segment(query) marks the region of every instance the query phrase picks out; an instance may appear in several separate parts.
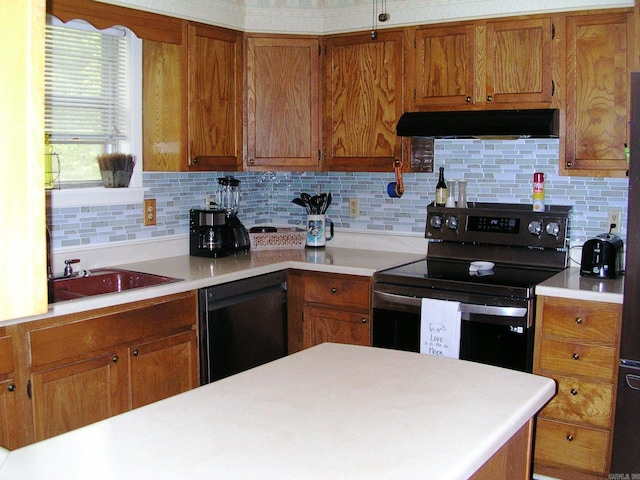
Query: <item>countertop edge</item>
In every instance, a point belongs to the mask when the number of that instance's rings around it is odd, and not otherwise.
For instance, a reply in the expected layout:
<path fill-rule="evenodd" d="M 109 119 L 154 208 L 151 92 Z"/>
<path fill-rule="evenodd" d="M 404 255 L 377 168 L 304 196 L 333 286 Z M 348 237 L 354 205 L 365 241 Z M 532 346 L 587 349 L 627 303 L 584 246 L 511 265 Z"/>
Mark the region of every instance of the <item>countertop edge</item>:
<path fill-rule="evenodd" d="M 591 277 L 581 276 L 579 268 L 567 268 L 535 287 L 535 295 L 609 303 L 622 304 L 624 297 L 624 275 L 614 279 L 604 279 L 596 277 Z"/>
<path fill-rule="evenodd" d="M 306 258 L 306 250 L 274 251 L 264 251 L 215 259 L 182 255 L 141 262 L 111 265 L 113 267 L 179 278 L 178 282 L 100 295 L 50 304 L 46 313 L 2 321 L 0 325 L 7 326 L 102 308 L 121 305 L 194 290 L 288 269 L 294 269 L 371 277 L 377 271 L 424 258 L 422 254 L 367 251 L 337 247 L 323 249 L 320 254 L 349 259 L 344 263 L 316 263 L 302 260 L 301 256 Z M 210 273 L 205 269 L 213 264 L 221 265 L 232 264 L 231 268 L 226 266 L 222 273 Z M 366 259 L 374 255 L 378 266 L 367 266 L 357 261 L 361 257 Z M 248 263 L 254 257 L 265 263 L 260 265 L 243 265 L 242 262 Z M 237 267 L 232 266 L 234 262 L 239 263 Z M 293 258 L 284 258 L 289 254 Z M 197 269 L 202 266 L 202 273 Z"/>

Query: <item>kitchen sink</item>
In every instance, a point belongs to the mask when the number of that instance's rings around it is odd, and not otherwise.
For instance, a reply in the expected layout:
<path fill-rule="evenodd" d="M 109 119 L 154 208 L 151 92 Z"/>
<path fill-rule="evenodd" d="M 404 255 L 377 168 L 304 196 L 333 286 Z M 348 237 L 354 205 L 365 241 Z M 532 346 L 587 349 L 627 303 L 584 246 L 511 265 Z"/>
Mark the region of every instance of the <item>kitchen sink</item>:
<path fill-rule="evenodd" d="M 77 276 L 69 278 L 59 278 L 51 280 L 50 291 L 50 303 L 122 291 L 182 281 L 181 279 L 127 270 L 110 268 L 91 270 L 89 276 Z"/>

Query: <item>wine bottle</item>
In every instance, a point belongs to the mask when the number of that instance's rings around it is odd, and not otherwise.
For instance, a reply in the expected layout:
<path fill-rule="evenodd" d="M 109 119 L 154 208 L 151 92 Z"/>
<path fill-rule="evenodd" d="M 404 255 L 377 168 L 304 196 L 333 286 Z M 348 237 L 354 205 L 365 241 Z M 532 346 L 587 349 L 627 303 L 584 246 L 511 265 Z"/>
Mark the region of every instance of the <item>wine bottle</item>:
<path fill-rule="evenodd" d="M 436 193 L 435 206 L 445 206 L 447 199 L 448 193 L 448 189 L 444 177 L 444 167 L 439 167 L 439 178 L 438 182 L 436 186 Z"/>

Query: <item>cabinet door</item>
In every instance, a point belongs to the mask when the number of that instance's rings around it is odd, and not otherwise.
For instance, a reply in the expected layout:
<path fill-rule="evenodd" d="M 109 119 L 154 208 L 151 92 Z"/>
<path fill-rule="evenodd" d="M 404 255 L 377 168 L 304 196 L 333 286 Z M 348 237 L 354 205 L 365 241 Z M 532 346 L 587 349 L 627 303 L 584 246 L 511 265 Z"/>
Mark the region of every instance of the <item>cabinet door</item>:
<path fill-rule="evenodd" d="M 237 170 L 241 162 L 242 126 L 242 54 L 241 33 L 198 24 L 188 24 L 188 119 L 189 153 L 188 166 L 189 170 Z"/>
<path fill-rule="evenodd" d="M 567 17 L 567 63 L 566 72 L 567 93 L 565 157 L 562 170 L 567 174 L 597 176 L 624 176 L 627 166 L 624 145 L 627 140 L 629 113 L 629 73 L 632 67 L 633 47 L 633 13 L 616 13 Z"/>
<path fill-rule="evenodd" d="M 247 110 L 247 167 L 316 170 L 320 168 L 320 103 L 319 99 L 320 67 L 319 40 L 312 38 L 251 37 L 246 40 Z"/>
<path fill-rule="evenodd" d="M 367 346 L 371 346 L 370 316 L 363 313 L 335 310 L 325 307 L 305 306 L 303 310 L 303 349 L 325 342 L 332 342 Z"/>
<path fill-rule="evenodd" d="M 197 344 L 195 331 L 188 331 L 161 339 L 135 345 L 128 349 L 130 369 L 130 408 L 136 408 L 186 391 L 198 386 Z"/>
<path fill-rule="evenodd" d="M 396 124 L 403 111 L 403 32 L 386 31 L 378 34 L 377 40 L 371 40 L 370 34 L 361 34 L 330 37 L 326 45 L 325 80 L 326 90 L 325 121 L 326 151 L 325 170 L 342 171 L 393 171 L 394 161 L 401 158 L 401 139 L 396 134 Z"/>
<path fill-rule="evenodd" d="M 17 392 L 15 383 L 13 378 L 10 377 L 0 382 L 0 446 L 9 449 L 13 449 L 18 447 L 15 436 L 15 428 L 16 414 L 15 405 Z"/>
<path fill-rule="evenodd" d="M 17 418 L 16 413 L 15 406 L 17 391 L 14 376 L 13 350 L 12 337 L 3 335 L 4 329 L 0 326 L 0 446 L 10 449 L 18 448 L 15 427 Z"/>
<path fill-rule="evenodd" d="M 472 23 L 453 26 L 421 28 L 416 30 L 415 48 L 415 87 L 413 92 L 415 105 L 419 107 L 425 107 L 449 105 L 463 105 L 475 103 L 474 85 L 475 67 L 475 29 Z"/>
<path fill-rule="evenodd" d="M 126 366 L 117 351 L 71 364 L 63 365 L 31 374 L 32 403 L 34 420 L 35 440 L 39 441 L 107 418 L 126 410 L 126 393 L 120 385 L 119 377 L 126 374 Z"/>
<path fill-rule="evenodd" d="M 486 41 L 485 45 L 486 65 L 486 96 L 481 100 L 493 104 L 551 102 L 552 92 L 552 27 L 550 17 L 530 20 L 490 22 L 486 24 Z M 479 37 L 483 32 L 483 27 L 479 31 Z M 483 87 L 477 88 L 482 93 Z"/>
<path fill-rule="evenodd" d="M 186 121 L 186 47 L 182 45 L 143 40 L 143 86 L 142 91 L 143 113 L 143 162 L 145 171 L 186 171 Z"/>

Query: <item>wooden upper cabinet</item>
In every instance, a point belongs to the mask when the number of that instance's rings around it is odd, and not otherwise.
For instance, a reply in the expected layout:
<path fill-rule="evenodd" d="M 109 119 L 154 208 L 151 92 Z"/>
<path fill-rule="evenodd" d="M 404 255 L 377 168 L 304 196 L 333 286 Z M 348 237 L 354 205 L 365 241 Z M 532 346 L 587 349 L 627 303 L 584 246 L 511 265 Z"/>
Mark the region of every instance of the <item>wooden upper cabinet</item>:
<path fill-rule="evenodd" d="M 143 118 L 143 167 L 145 171 L 182 171 L 186 169 L 186 89 L 186 64 L 185 47 L 181 45 L 145 40 L 143 44 L 143 86 L 142 90 Z"/>
<path fill-rule="evenodd" d="M 198 24 L 188 24 L 188 102 L 189 170 L 238 170 L 241 163 L 242 139 L 242 33 Z"/>
<path fill-rule="evenodd" d="M 376 40 L 371 39 L 370 33 L 363 33 L 326 37 L 325 80 L 326 95 L 325 102 L 325 170 L 342 171 L 393 171 L 393 162 L 401 157 L 401 139 L 396 134 L 396 124 L 403 111 L 403 58 L 404 36 L 402 31 L 380 31 Z"/>
<path fill-rule="evenodd" d="M 629 73 L 633 68 L 634 40 L 633 12 L 615 13 L 569 16 L 566 22 L 566 85 L 566 130 L 564 162 L 560 164 L 560 172 L 568 175 L 607 176 L 624 176 L 627 166 L 624 145 L 628 140 L 629 102 Z"/>
<path fill-rule="evenodd" d="M 273 169 L 293 170 L 297 169 L 310 170 L 320 170 L 320 156 L 321 120 L 319 95 L 321 78 L 319 42 L 318 38 L 287 36 L 249 36 L 246 40 L 246 136 L 247 148 L 244 167 L 250 170 Z"/>
<path fill-rule="evenodd" d="M 415 108 L 423 110 L 454 107 L 459 109 L 474 108 L 499 108 L 524 106 L 528 108 L 549 106 L 552 96 L 552 26 L 550 17 L 533 19 L 450 24 L 445 26 L 420 28 L 415 30 L 415 41 L 414 76 L 409 75 L 408 84 Z"/>
<path fill-rule="evenodd" d="M 143 154 L 145 171 L 179 171 L 238 170 L 241 163 L 242 137 L 242 33 L 205 25 L 184 22 L 183 43 L 176 45 L 163 42 L 143 41 Z"/>
<path fill-rule="evenodd" d="M 486 28 L 486 94 L 485 99 L 487 103 L 499 104 L 510 103 L 550 103 L 553 91 L 552 66 L 552 39 L 553 31 L 550 17 L 529 20 L 488 22 Z"/>
<path fill-rule="evenodd" d="M 464 105 L 474 103 L 475 51 L 475 28 L 473 24 L 467 24 L 444 27 L 417 28 L 415 35 L 415 61 L 416 69 L 415 74 L 414 101 L 416 107 L 430 107 L 444 105 Z"/>

